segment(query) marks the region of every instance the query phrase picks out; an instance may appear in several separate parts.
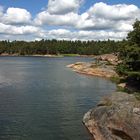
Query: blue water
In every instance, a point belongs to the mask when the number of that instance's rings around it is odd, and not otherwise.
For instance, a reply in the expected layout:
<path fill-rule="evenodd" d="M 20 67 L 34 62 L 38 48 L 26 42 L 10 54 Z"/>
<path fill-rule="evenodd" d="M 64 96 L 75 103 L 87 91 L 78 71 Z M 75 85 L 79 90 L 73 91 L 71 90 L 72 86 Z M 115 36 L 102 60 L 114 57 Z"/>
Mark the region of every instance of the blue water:
<path fill-rule="evenodd" d="M 55 58 L 37 57 L 0 57 L 0 140 L 90 140 L 89 134 L 85 128 L 82 123 L 82 118 L 85 112 L 96 105 L 96 104 L 103 96 L 112 92 L 116 89 L 116 85 L 109 81 L 101 78 L 87 76 L 75 73 L 70 69 L 65 66 L 78 61 L 92 61 L 92 58 L 74 57 Z"/>

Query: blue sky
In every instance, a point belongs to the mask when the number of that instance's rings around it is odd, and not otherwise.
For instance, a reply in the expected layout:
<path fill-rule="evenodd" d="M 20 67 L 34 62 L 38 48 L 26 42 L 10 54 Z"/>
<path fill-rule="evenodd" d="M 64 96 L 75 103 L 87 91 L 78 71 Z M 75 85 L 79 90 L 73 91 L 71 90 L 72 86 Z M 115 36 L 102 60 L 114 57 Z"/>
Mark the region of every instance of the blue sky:
<path fill-rule="evenodd" d="M 104 40 L 108 39 L 119 40 L 125 38 L 128 32 L 132 30 L 132 25 L 136 19 L 140 19 L 140 4 L 139 0 L 79 0 L 27 0 L 2 0 L 0 3 L 0 40 L 6 39 L 13 40 L 15 39 L 20 40 L 28 40 L 43 39 L 41 38 L 47 39 L 51 39 L 56 38 L 54 39 L 87 40 Z"/>
<path fill-rule="evenodd" d="M 0 0 L 0 5 L 2 5 L 6 7 L 15 7 L 24 8 L 31 12 L 34 16 L 39 12 L 40 12 L 41 9 L 47 6 L 48 2 L 48 0 L 2 0 L 1 2 Z M 100 0 L 85 0 L 84 4 L 81 8 L 81 12 L 83 12 L 89 8 L 89 7 L 95 3 L 100 2 L 104 2 L 108 4 L 113 4 L 111 5 L 116 4 L 124 3 L 127 4 L 134 4 L 138 6 L 139 8 L 140 6 L 140 1 L 138 0 L 102 0 L 104 1 Z"/>

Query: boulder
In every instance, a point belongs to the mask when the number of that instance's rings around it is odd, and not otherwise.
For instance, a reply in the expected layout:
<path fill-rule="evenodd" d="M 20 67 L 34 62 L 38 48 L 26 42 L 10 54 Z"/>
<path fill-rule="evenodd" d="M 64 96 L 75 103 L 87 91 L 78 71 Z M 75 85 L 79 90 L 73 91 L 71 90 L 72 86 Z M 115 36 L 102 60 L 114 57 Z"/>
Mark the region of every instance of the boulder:
<path fill-rule="evenodd" d="M 90 132 L 95 140 L 140 140 L 140 101 L 137 100 L 134 95 L 130 95 L 126 93 L 122 92 L 115 92 L 115 93 L 109 96 L 104 98 L 95 108 L 86 113 L 83 119 L 83 122 Z"/>
<path fill-rule="evenodd" d="M 107 61 L 111 64 L 113 65 L 117 65 L 119 60 L 118 61 L 118 56 L 114 54 L 102 54 L 104 55 L 100 55 L 96 57 L 98 59 L 102 61 Z"/>

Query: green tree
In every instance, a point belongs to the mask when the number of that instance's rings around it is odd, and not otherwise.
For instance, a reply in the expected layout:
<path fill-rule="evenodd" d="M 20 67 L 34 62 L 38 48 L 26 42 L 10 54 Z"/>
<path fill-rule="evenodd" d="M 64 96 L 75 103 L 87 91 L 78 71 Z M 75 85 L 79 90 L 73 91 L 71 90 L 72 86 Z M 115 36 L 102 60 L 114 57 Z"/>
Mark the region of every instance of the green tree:
<path fill-rule="evenodd" d="M 130 44 L 137 44 L 140 48 L 140 21 L 136 20 L 134 24 L 133 25 L 133 31 L 129 32 L 127 38 Z"/>
<path fill-rule="evenodd" d="M 122 61 L 122 63 L 118 65 L 117 70 L 119 73 L 125 75 L 127 78 L 128 83 L 132 85 L 138 87 L 136 88 L 140 87 L 138 85 L 140 81 L 140 21 L 136 20 L 134 24 L 133 25 L 133 31 L 129 32 L 127 38 L 128 39 L 127 44 L 125 44 L 120 51 L 120 57 Z"/>

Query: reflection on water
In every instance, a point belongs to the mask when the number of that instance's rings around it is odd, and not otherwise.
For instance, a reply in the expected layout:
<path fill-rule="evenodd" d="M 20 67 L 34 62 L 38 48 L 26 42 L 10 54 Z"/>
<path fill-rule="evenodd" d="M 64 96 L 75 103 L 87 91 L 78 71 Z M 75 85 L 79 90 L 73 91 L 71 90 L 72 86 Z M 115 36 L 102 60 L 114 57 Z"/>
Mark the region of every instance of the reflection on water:
<path fill-rule="evenodd" d="M 102 96 L 111 92 L 116 88 L 114 84 L 107 80 L 95 77 L 91 77 L 78 74 L 65 67 L 68 64 L 73 63 L 79 61 L 91 61 L 91 58 L 70 57 L 60 58 L 54 58 L 32 57 L 0 57 L 0 139 L 5 140 L 88 140 L 90 139 L 88 134 L 81 122 L 82 120 L 83 114 L 96 104 Z"/>

